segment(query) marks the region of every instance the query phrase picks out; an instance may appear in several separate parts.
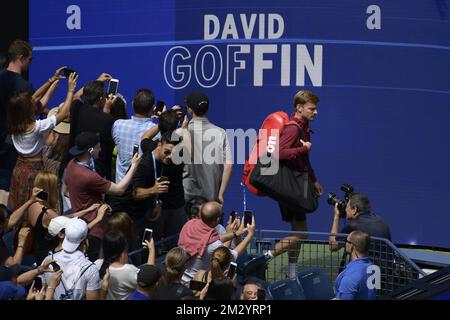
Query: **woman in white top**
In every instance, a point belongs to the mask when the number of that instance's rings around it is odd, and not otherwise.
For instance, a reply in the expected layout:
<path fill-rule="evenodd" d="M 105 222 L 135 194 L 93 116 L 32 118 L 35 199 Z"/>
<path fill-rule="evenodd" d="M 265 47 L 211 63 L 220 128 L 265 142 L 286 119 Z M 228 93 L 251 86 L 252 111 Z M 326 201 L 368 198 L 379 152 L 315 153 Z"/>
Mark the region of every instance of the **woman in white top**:
<path fill-rule="evenodd" d="M 46 134 L 69 115 L 70 108 L 78 76 L 74 73 L 68 78 L 68 92 L 63 106 L 56 115 L 51 116 L 44 120 L 35 120 L 35 111 L 36 107 L 31 96 L 27 93 L 20 94 L 10 99 L 7 109 L 7 127 L 11 135 L 14 146 L 18 153 L 18 158 L 12 174 L 10 191 L 8 203 L 9 208 L 14 210 L 25 202 L 30 198 L 32 187 L 37 173 L 43 169 L 42 154 L 42 150 L 44 146 Z"/>
<path fill-rule="evenodd" d="M 95 263 L 99 269 L 100 277 L 103 278 L 107 270 L 109 271 L 109 282 L 107 290 L 102 292 L 102 298 L 108 300 L 125 300 L 137 289 L 137 275 L 140 269 L 133 265 L 128 263 L 128 245 L 126 237 L 122 232 L 115 230 L 111 230 L 106 232 L 102 242 L 104 256 L 104 260 L 99 259 Z M 155 251 L 153 238 L 150 242 L 145 241 L 148 251 L 148 259 L 147 264 L 155 265 Z"/>

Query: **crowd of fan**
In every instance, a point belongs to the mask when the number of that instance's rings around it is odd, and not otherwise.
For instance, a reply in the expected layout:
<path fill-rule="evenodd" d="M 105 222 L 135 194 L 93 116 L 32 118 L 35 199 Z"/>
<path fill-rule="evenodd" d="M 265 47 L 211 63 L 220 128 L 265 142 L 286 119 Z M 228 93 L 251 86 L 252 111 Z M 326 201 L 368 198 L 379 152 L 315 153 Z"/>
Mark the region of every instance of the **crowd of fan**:
<path fill-rule="evenodd" d="M 105 84 L 113 77 L 104 72 L 95 80 L 80 86 L 76 72 L 67 77 L 60 76 L 65 67 L 58 68 L 45 84 L 36 90 L 20 75 L 27 71 L 32 59 L 32 47 L 26 42 L 17 40 L 10 46 L 5 67 L 0 73 L 0 145 L 2 178 L 9 177 L 6 189 L 7 200 L 0 208 L 0 299 L 25 298 L 31 300 L 91 299 L 130 300 L 165 299 L 256 299 L 256 290 L 264 285 L 256 280 L 249 280 L 247 284 L 238 284 L 235 276 L 228 275 L 230 264 L 244 254 L 255 232 L 255 220 L 244 226 L 239 217 L 222 227 L 224 195 L 230 180 L 232 169 L 230 147 L 224 130 L 208 120 L 209 99 L 201 92 L 192 92 L 186 96 L 187 115 L 181 106 L 155 111 L 155 98 L 151 89 L 137 89 L 132 101 L 134 116 L 128 117 L 126 100 L 120 94 L 106 95 Z M 171 158 L 177 153 L 192 160 L 195 147 L 201 150 L 211 144 L 218 150 L 214 164 L 174 163 Z M 178 245 L 167 249 L 164 260 L 158 263 L 155 241 L 179 236 Z M 55 107 L 49 107 L 52 97 L 58 86 L 67 88 L 66 99 Z M 205 283 L 201 290 L 190 290 L 191 279 Z M 215 135 L 213 141 L 206 141 L 201 137 L 207 129 Z M 131 256 L 127 253 L 144 247 L 146 252 Z M 147 228 L 153 230 L 151 239 L 142 239 Z"/>

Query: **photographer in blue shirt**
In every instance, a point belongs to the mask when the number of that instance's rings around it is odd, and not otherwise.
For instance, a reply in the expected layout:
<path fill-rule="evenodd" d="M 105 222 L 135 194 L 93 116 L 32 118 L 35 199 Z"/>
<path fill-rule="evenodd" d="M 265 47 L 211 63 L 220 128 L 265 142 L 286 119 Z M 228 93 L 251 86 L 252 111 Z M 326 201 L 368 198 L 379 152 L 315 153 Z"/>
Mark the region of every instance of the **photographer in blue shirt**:
<path fill-rule="evenodd" d="M 353 231 L 348 236 L 346 240 L 345 249 L 346 252 L 351 255 L 351 261 L 339 275 L 336 279 L 335 285 L 336 299 L 341 300 L 372 300 L 376 298 L 376 293 L 375 288 L 369 288 L 368 283 L 368 279 L 371 274 L 369 267 L 373 265 L 373 263 L 368 257 L 370 238 L 368 234 L 360 231 Z"/>

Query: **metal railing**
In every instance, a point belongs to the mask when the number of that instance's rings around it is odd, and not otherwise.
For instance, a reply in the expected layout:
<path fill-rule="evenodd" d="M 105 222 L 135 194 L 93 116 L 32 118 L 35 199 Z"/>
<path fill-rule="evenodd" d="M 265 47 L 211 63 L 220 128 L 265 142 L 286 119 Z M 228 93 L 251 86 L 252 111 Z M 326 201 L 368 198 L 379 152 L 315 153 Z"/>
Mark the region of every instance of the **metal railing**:
<path fill-rule="evenodd" d="M 297 271 L 300 272 L 309 268 L 319 268 L 324 271 L 329 275 L 330 285 L 334 286 L 335 279 L 349 261 L 349 257 L 345 252 L 345 240 L 348 234 L 337 234 L 314 232 L 299 232 L 272 230 L 258 230 L 253 241 L 249 251 L 252 253 L 263 253 L 270 249 L 273 250 L 276 244 L 286 237 L 293 235 L 302 238 L 293 238 L 288 240 L 287 251 L 298 251 L 298 256 Z M 389 240 L 375 237 L 371 237 L 369 256 L 375 265 L 379 267 L 380 273 L 380 287 L 377 291 L 377 297 L 403 286 L 425 275 L 421 269 L 393 244 Z M 288 253 L 286 252 L 276 257 L 268 264 L 266 272 L 266 280 L 269 282 L 285 279 L 288 274 Z M 328 236 L 336 236 L 338 246 L 336 251 L 331 251 Z"/>

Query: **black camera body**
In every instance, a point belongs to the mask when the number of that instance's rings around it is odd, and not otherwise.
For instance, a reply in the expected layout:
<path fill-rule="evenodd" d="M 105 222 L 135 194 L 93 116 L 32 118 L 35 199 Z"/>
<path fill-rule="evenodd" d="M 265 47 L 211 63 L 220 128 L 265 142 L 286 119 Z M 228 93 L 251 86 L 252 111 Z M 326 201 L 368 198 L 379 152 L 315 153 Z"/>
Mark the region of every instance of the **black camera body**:
<path fill-rule="evenodd" d="M 346 218 L 346 210 L 345 212 L 346 207 L 351 195 L 354 193 L 354 187 L 349 184 L 342 184 L 340 188 L 340 190 L 341 190 L 345 193 L 344 200 L 339 199 L 335 194 L 331 192 L 328 194 L 327 203 L 333 206 L 337 205 L 340 214 L 340 218 Z"/>

